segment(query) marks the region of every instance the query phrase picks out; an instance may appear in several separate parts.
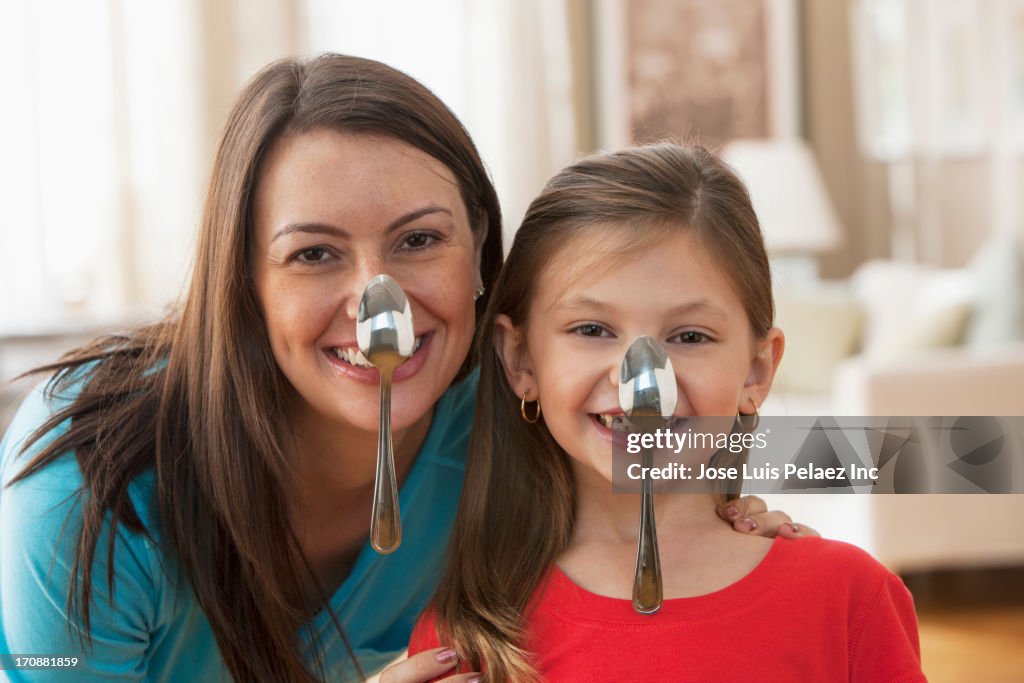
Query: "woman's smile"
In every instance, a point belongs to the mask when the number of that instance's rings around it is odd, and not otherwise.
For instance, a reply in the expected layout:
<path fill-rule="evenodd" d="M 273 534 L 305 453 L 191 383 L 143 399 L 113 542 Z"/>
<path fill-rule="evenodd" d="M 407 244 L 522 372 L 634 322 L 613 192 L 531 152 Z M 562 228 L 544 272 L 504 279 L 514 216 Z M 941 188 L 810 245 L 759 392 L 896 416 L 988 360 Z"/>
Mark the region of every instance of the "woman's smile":
<path fill-rule="evenodd" d="M 331 365 L 346 377 L 355 381 L 375 385 L 379 384 L 379 371 L 365 357 L 354 342 L 336 346 L 331 346 L 324 349 L 324 354 Z M 394 370 L 391 382 L 398 383 L 407 380 L 418 372 L 428 360 L 434 332 L 417 333 L 413 347 L 413 353 Z"/>
<path fill-rule="evenodd" d="M 475 328 L 473 293 L 479 279 L 477 244 L 458 185 L 447 166 L 412 146 L 387 137 L 316 129 L 280 139 L 269 151 L 256 190 L 254 279 L 274 357 L 301 402 L 295 409 L 343 428 L 375 433 L 379 409 L 379 373 L 359 351 L 354 337 L 359 301 L 369 280 L 382 272 L 395 279 L 409 298 L 416 338 L 413 354 L 393 372 L 392 425 L 397 432 L 424 418 L 449 386 L 468 355 Z"/>

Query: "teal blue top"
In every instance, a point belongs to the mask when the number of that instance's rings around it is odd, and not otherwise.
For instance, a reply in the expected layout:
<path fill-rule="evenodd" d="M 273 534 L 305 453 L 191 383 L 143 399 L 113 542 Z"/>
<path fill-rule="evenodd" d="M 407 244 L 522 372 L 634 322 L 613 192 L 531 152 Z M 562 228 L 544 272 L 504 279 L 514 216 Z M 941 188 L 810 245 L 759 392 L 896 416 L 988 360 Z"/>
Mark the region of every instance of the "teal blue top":
<path fill-rule="evenodd" d="M 171 569 L 176 564 L 154 542 L 121 526 L 116 529 L 114 593 L 107 592 L 106 552 L 109 524 L 99 542 L 93 574 L 92 649 L 85 651 L 69 633 L 67 605 L 71 550 L 82 521 L 75 496 L 82 484 L 81 472 L 71 452 L 36 474 L 8 488 L 7 484 L 42 446 L 67 429 L 69 423 L 61 424 L 24 454 L 18 454 L 27 436 L 74 396 L 47 397 L 40 386 L 25 400 L 0 445 L 0 655 L 77 656 L 83 663 L 76 671 L 1 669 L 12 681 L 90 680 L 203 681 L 230 680 L 210 627 L 187 582 Z M 367 676 L 392 660 L 406 647 L 414 622 L 434 590 L 440 572 L 462 485 L 477 379 L 475 375 L 447 391 L 437 404 L 428 436 L 400 492 L 403 543 L 395 553 L 382 557 L 365 544 L 349 576 L 329 600 Z M 310 623 L 319 640 L 328 680 L 355 680 L 355 670 L 326 610 L 319 612 Z M 158 515 L 151 470 L 134 480 L 129 493 L 145 525 L 159 542 Z M 310 662 L 313 654 L 308 633 L 298 634 Z"/>

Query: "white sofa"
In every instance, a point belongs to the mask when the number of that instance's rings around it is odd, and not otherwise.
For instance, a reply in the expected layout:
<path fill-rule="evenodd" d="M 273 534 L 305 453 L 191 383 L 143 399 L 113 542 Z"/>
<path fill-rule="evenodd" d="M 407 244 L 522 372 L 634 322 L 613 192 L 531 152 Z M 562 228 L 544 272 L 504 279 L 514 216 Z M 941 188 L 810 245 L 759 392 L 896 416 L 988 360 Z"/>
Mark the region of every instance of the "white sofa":
<path fill-rule="evenodd" d="M 847 283 L 823 283 L 817 288 L 777 289 L 778 321 L 787 335 L 787 348 L 774 391 L 761 413 L 770 415 L 955 416 L 967 415 L 1024 416 L 1024 328 L 1017 328 L 1024 320 L 1024 255 L 1002 243 L 961 271 L 943 271 L 880 261 L 863 265 Z M 891 567 L 903 570 L 1024 563 L 1024 495 L 790 495 L 768 497 L 770 504 L 815 527 L 826 536 L 859 544 Z M 991 261 L 1017 262 L 1020 271 L 1000 275 Z"/>

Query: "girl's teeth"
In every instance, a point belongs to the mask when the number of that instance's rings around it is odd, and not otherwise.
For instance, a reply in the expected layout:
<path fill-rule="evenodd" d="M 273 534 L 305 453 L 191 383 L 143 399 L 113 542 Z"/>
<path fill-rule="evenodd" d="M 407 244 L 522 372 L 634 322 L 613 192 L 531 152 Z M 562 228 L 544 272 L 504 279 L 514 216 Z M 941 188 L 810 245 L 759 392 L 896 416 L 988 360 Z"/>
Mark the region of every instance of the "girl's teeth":
<path fill-rule="evenodd" d="M 597 416 L 599 421 L 607 428 L 618 431 L 626 431 L 628 428 L 628 423 L 625 417 L 621 415 L 616 415 L 598 414 Z"/>

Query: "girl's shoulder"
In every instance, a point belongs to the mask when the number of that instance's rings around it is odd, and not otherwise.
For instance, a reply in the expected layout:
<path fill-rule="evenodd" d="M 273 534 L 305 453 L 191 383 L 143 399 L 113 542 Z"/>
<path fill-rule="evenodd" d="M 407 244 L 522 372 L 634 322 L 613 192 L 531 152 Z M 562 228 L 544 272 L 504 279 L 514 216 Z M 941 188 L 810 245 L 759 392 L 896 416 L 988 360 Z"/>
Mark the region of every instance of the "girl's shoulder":
<path fill-rule="evenodd" d="M 864 549 L 846 542 L 821 538 L 804 538 L 800 539 L 776 539 L 774 548 L 785 566 L 786 581 L 791 585 L 800 585 L 810 592 L 828 596 L 830 600 L 844 598 L 850 604 L 872 604 L 880 594 L 887 591 L 899 593 L 909 599 L 909 593 L 898 576 Z"/>
<path fill-rule="evenodd" d="M 822 573 L 836 571 L 847 574 L 870 575 L 883 575 L 891 572 L 863 548 L 843 541 L 817 537 L 811 538 L 791 539 L 778 538 L 775 542 L 776 550 L 796 563 L 813 565 L 816 571 Z"/>

